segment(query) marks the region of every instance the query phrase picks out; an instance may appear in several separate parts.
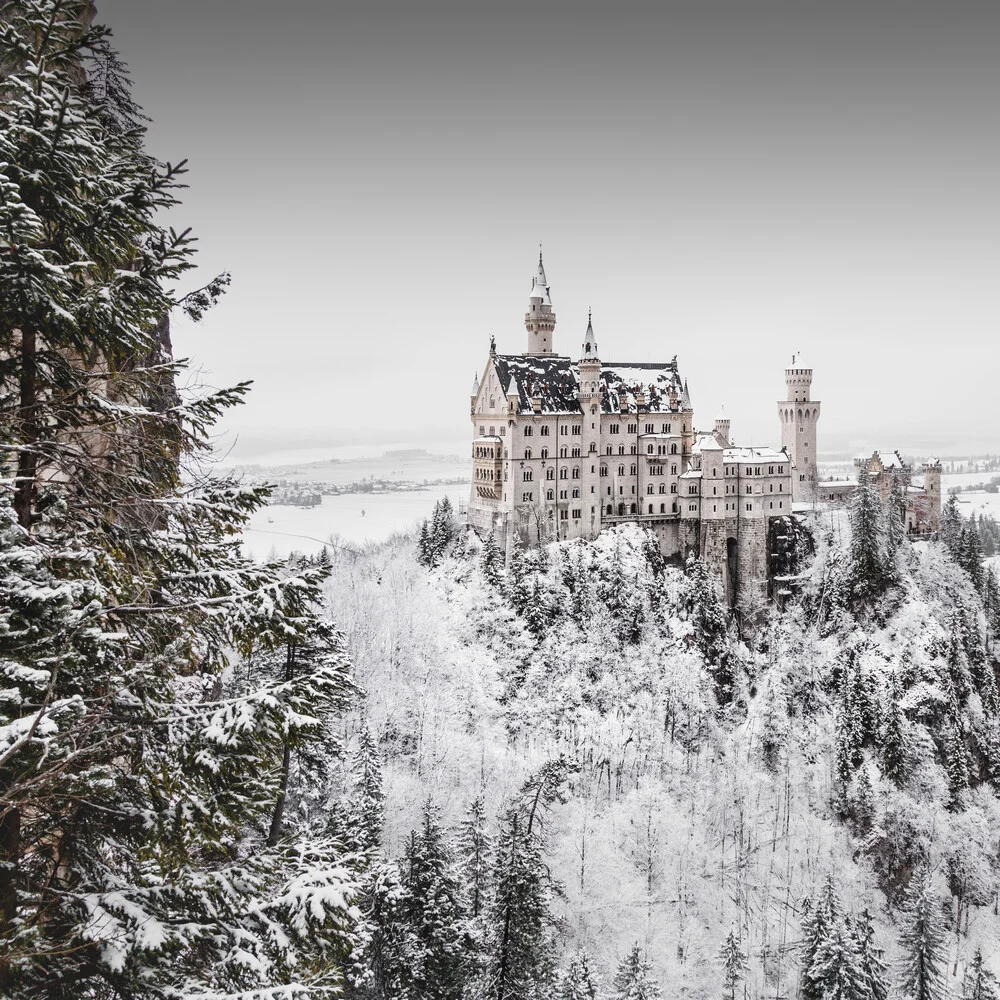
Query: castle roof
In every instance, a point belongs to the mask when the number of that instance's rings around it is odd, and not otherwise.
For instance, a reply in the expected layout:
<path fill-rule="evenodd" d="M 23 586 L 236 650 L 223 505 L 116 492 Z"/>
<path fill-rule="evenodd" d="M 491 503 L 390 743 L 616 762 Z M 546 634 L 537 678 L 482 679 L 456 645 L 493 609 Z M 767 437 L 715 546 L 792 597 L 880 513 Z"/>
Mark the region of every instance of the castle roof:
<path fill-rule="evenodd" d="M 769 447 L 740 447 L 736 448 L 725 448 L 724 457 L 726 461 L 734 461 L 789 462 L 790 458 L 786 452 Z"/>
<path fill-rule="evenodd" d="M 553 355 L 496 355 L 491 357 L 500 383 L 518 391 L 520 410 L 529 411 L 533 409 L 532 398 L 541 398 L 541 413 L 578 413 L 578 364 L 569 358 Z M 675 359 L 667 363 L 603 363 L 601 371 L 602 393 L 602 411 L 608 413 L 639 413 L 637 395 L 644 394 L 643 412 L 670 413 L 669 393 L 672 388 L 679 396 L 684 391 Z"/>

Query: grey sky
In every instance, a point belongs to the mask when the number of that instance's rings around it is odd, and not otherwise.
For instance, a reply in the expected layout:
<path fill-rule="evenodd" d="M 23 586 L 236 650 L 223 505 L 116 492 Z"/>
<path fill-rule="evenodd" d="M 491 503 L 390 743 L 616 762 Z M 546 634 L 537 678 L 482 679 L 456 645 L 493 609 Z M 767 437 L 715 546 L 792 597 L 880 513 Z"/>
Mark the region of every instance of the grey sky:
<path fill-rule="evenodd" d="M 615 361 L 679 357 L 703 426 L 725 402 L 740 443 L 777 441 L 775 406 L 789 354 L 800 349 L 816 370 L 815 392 L 824 402 L 820 449 L 866 443 L 943 449 L 995 441 L 1000 259 L 1000 5 L 993 3 L 694 2 L 649 8 L 626 4 L 453 4 L 97 0 L 133 73 L 137 97 L 152 117 L 149 145 L 162 158 L 191 160 L 190 189 L 178 220 L 201 235 L 204 272 L 231 269 L 234 288 L 199 329 L 176 328 L 177 350 L 198 360 L 212 383 L 257 380 L 251 403 L 229 421 L 245 455 L 269 436 L 310 444 L 350 438 L 353 426 L 380 440 L 465 438 L 469 382 L 485 361 L 490 333 L 508 351 L 524 350 L 523 313 L 540 240 L 558 317 L 556 350 L 577 352 L 590 305 L 602 354 Z M 413 427 L 413 401 L 425 408 L 426 426 Z"/>

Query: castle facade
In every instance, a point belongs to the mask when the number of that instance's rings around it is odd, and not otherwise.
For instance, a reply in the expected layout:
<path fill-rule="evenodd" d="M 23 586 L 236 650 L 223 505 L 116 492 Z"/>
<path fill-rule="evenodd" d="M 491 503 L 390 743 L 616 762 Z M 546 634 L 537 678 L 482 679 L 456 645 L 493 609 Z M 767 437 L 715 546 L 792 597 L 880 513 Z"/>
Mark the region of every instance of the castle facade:
<path fill-rule="evenodd" d="M 493 343 L 482 375 L 475 378 L 470 398 L 473 470 L 468 522 L 482 537 L 492 531 L 502 547 L 540 546 L 557 539 L 595 538 L 605 526 L 626 522 L 640 523 L 654 534 L 665 557 L 700 555 L 719 573 L 730 604 L 748 587 L 764 588 L 772 573 L 771 561 L 780 520 L 792 513 L 796 475 L 788 449 L 735 447 L 730 441 L 730 422 L 723 412 L 708 431 L 698 432 L 690 393 L 674 356 L 670 361 L 637 363 L 603 360 L 590 318 L 576 359 L 554 352 L 556 319 L 541 254 L 526 311 L 527 348 L 522 354 L 500 354 Z M 795 438 L 803 453 L 815 448 L 815 421 Z M 803 375 L 786 373 L 790 397 L 801 387 Z"/>

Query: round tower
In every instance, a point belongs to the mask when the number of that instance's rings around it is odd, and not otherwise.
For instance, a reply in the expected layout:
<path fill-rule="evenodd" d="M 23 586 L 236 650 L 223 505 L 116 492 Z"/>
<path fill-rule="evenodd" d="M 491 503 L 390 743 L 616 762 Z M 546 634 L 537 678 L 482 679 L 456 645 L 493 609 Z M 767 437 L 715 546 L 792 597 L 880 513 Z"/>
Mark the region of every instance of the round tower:
<path fill-rule="evenodd" d="M 924 478 L 924 486 L 926 497 L 926 510 L 925 514 L 927 531 L 938 531 L 940 527 L 941 505 L 941 483 L 942 467 L 940 461 L 932 459 L 923 466 Z"/>
<path fill-rule="evenodd" d="M 731 427 L 731 421 L 723 407 L 715 418 L 714 425 L 714 432 L 717 439 L 723 447 L 730 447 L 731 443 L 730 435 Z"/>
<path fill-rule="evenodd" d="M 793 464 L 792 485 L 792 500 L 798 502 L 814 500 L 819 477 L 817 465 L 817 424 L 821 409 L 821 403 L 811 398 L 813 370 L 802 364 L 800 355 L 794 354 L 790 368 L 785 369 L 786 398 L 778 402 L 778 412 L 782 430 L 782 446 L 790 456 Z"/>
<path fill-rule="evenodd" d="M 525 321 L 528 337 L 526 354 L 554 354 L 554 330 L 556 323 L 556 316 L 552 308 L 551 296 L 544 269 L 542 255 L 540 249 L 537 272 L 533 279 Z"/>

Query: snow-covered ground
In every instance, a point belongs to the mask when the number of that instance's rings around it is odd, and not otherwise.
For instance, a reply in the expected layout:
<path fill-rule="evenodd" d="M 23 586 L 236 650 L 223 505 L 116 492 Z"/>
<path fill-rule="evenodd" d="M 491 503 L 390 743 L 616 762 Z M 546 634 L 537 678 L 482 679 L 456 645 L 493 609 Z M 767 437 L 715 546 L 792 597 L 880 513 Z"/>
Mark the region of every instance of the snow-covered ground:
<path fill-rule="evenodd" d="M 435 502 L 447 495 L 455 506 L 468 503 L 469 484 L 430 485 L 420 490 L 379 494 L 344 494 L 324 497 L 320 507 L 270 506 L 257 512 L 244 532 L 245 550 L 255 558 L 262 559 L 272 553 L 283 557 L 294 551 L 315 553 L 335 535 L 342 543 L 361 545 L 370 541 L 383 541 L 395 532 L 409 530 L 431 514 Z"/>

